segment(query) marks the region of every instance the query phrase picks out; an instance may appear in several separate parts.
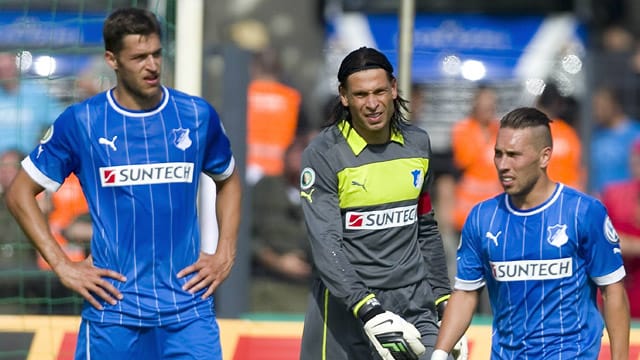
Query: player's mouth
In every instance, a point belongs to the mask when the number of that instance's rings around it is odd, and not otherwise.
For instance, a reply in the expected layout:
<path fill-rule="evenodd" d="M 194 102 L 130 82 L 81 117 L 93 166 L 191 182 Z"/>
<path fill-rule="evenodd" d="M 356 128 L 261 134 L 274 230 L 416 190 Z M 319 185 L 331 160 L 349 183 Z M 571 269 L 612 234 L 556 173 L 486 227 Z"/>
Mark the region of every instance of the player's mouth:
<path fill-rule="evenodd" d="M 156 75 L 151 75 L 144 77 L 144 81 L 149 85 L 154 86 L 158 86 L 160 81 L 160 79 L 159 75 L 155 74 Z"/>
<path fill-rule="evenodd" d="M 503 187 L 507 187 L 512 186 L 515 180 L 514 177 L 508 176 L 500 176 L 500 180 Z"/>
<path fill-rule="evenodd" d="M 368 122 L 373 124 L 381 122 L 383 114 L 385 114 L 382 112 L 375 112 L 377 113 L 366 114 L 366 118 L 368 121 Z"/>

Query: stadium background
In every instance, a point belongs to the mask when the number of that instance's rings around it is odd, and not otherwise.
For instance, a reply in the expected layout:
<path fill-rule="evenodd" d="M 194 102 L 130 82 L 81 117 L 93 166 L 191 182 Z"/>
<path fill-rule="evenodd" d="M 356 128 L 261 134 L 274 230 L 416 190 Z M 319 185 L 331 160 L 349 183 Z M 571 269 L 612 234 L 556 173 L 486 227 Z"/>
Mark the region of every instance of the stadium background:
<path fill-rule="evenodd" d="M 625 91 L 626 111 L 636 118 L 640 117 L 636 94 L 640 84 L 635 77 L 620 73 L 618 55 L 603 51 L 600 35 L 611 24 L 620 23 L 633 34 L 640 34 L 640 3 L 630 0 L 605 1 L 587 0 L 539 0 L 534 2 L 415 0 L 416 30 L 422 30 L 416 37 L 412 83 L 428 91 L 423 99 L 425 111 L 415 120 L 431 132 L 435 150 L 446 152 L 449 127 L 466 114 L 475 81 L 461 73 L 449 74 L 440 66 L 450 54 L 437 40 L 438 31 L 454 29 L 459 36 L 458 54 L 485 56 L 469 31 L 481 30 L 499 37 L 520 33 L 525 40 L 512 42 L 513 47 L 489 52 L 485 66 L 504 66 L 499 75 L 490 71 L 482 81 L 491 82 L 500 92 L 499 114 L 517 105 L 530 104 L 536 94 L 536 87 L 514 68 L 527 52 L 528 41 L 545 20 L 562 18 L 571 23 L 557 51 L 543 56 L 534 79 L 554 79 L 562 85 L 563 91 L 577 100 L 580 119 L 578 126 L 586 148 L 592 122 L 589 101 L 594 84 L 603 78 L 617 77 Z M 226 1 L 203 1 L 201 84 L 197 90 L 219 109 L 234 144 L 237 157 L 241 160 L 245 151 L 243 118 L 250 52 L 266 46 L 277 48 L 281 54 L 287 81 L 301 90 L 311 122 L 318 125 L 322 122 L 323 106 L 335 87 L 336 62 L 353 46 L 376 45 L 397 64 L 398 49 L 394 31 L 386 31 L 391 38 L 380 35 L 380 28 L 391 29 L 398 26 L 398 1 L 386 0 L 244 0 Z M 138 1 L 134 0 L 0 0 L 0 50 L 30 55 L 34 65 L 24 69 L 22 76 L 40 79 L 53 95 L 68 104 L 84 96 L 75 86 L 81 71 L 102 55 L 101 28 L 103 17 L 115 7 L 131 5 L 149 8 L 161 16 L 165 25 L 165 85 L 176 86 L 187 66 L 175 67 L 177 54 L 176 25 L 177 0 Z M 15 313 L 0 315 L 0 359 L 68 359 L 73 348 L 81 300 L 63 289 L 51 273 L 38 271 L 29 273 L 2 270 L 0 274 L 0 286 L 17 283 L 20 288 L 36 287 L 40 289 L 37 297 L 25 296 L 0 299 L 0 305 L 13 305 Z M 217 293 L 217 309 L 221 322 L 225 359 L 295 359 L 299 342 L 302 314 L 252 314 L 247 312 L 249 273 L 248 232 L 242 227 L 237 263 L 231 276 Z M 471 328 L 472 358 L 487 358 L 490 318 L 478 317 Z M 632 359 L 640 358 L 640 331 L 635 323 L 632 335 Z M 578 71 L 566 69 L 567 55 L 574 55 L 580 63 Z M 531 25 L 532 33 L 525 34 L 519 20 Z M 252 215 L 245 205 L 244 222 Z M 30 312 L 34 305 L 38 306 L 38 314 Z"/>

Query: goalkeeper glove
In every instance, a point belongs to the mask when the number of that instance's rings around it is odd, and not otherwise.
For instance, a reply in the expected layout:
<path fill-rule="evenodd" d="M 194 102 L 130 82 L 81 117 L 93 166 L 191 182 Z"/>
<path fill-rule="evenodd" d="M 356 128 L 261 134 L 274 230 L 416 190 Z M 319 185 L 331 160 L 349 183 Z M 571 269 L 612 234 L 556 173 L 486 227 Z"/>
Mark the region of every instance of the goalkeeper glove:
<path fill-rule="evenodd" d="M 465 334 L 463 334 L 459 341 L 455 344 L 451 351 L 451 356 L 456 360 L 467 360 L 469 352 L 468 347 L 468 343 L 467 338 Z M 438 316 L 438 327 L 440 327 L 444 312 L 448 302 L 449 295 L 438 299 L 436 307 Z M 440 301 L 441 298 L 444 301 Z"/>
<path fill-rule="evenodd" d="M 421 336 L 418 330 L 411 324 L 396 314 L 389 311 L 384 311 L 378 301 L 373 295 L 369 295 L 354 308 L 354 314 L 363 321 L 365 332 L 377 352 L 383 360 L 417 360 L 419 356 L 425 352 L 425 348 L 421 341 Z"/>

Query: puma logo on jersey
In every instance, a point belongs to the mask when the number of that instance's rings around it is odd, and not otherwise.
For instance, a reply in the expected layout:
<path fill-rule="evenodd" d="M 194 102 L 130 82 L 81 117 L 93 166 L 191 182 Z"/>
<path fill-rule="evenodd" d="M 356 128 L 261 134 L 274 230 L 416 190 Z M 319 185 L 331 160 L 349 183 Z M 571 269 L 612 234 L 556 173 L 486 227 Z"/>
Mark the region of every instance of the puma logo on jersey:
<path fill-rule="evenodd" d="M 498 246 L 498 238 L 501 234 L 501 231 L 500 231 L 495 235 L 494 235 L 490 232 L 486 232 L 485 236 L 490 239 L 494 242 L 495 246 Z"/>
<path fill-rule="evenodd" d="M 307 199 L 309 203 L 312 203 L 312 193 L 314 192 L 315 188 L 312 188 L 309 192 L 301 191 L 300 193 L 300 197 L 303 198 Z"/>
<path fill-rule="evenodd" d="M 353 180 L 351 183 L 351 185 L 357 186 L 362 188 L 366 193 L 367 191 L 366 187 L 364 183 L 361 183 L 357 181 Z"/>
<path fill-rule="evenodd" d="M 117 136 L 115 136 L 110 140 L 106 139 L 108 138 L 100 137 L 98 140 L 99 144 L 106 145 L 110 147 L 113 151 L 117 151 L 117 146 L 116 148 L 115 141 L 117 140 Z"/>

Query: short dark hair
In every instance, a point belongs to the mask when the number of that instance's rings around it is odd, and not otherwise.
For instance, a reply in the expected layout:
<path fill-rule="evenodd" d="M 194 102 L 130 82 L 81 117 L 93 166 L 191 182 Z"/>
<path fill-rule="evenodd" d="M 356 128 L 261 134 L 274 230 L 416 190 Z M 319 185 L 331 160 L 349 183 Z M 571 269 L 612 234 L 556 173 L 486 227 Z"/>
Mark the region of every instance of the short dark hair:
<path fill-rule="evenodd" d="M 116 54 L 123 48 L 123 38 L 127 35 L 141 35 L 146 36 L 156 34 L 160 37 L 162 36 L 161 26 L 155 14 L 145 9 L 130 7 L 117 9 L 112 12 L 105 21 L 103 27 L 103 38 L 105 45 L 105 50 L 112 52 Z"/>
<path fill-rule="evenodd" d="M 397 80 L 393 74 L 394 69 L 386 56 L 378 50 L 368 47 L 360 47 L 347 55 L 341 63 L 337 76 L 340 87 L 346 88 L 347 78 L 352 74 L 361 71 L 371 69 L 381 69 L 385 70 L 390 81 Z M 391 127 L 397 129 L 402 122 L 408 122 L 405 114 L 408 113 L 408 101 L 398 94 L 394 102 L 394 112 L 391 119 Z M 346 107 L 338 100 L 333 106 L 327 124 L 329 126 L 337 123 L 342 120 L 351 121 L 351 115 Z"/>
<path fill-rule="evenodd" d="M 513 110 L 504 115 L 500 121 L 500 128 L 523 129 L 537 127 L 544 127 L 545 129 L 544 135 L 545 139 L 543 139 L 546 146 L 552 146 L 552 141 L 550 125 L 552 121 L 544 112 L 532 107 L 521 107 Z"/>

